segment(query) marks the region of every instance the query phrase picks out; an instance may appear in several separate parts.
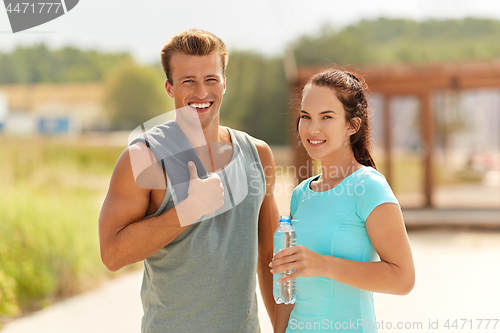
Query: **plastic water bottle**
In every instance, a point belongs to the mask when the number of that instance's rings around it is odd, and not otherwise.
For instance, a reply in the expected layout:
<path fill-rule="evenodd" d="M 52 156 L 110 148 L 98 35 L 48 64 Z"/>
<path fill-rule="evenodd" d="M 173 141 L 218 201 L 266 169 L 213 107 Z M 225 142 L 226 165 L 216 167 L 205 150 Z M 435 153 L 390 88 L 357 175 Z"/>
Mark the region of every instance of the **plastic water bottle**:
<path fill-rule="evenodd" d="M 291 225 L 291 221 L 289 216 L 280 216 L 280 224 L 274 234 L 274 254 L 285 248 L 291 247 L 296 245 L 296 234 Z M 273 274 L 273 293 L 275 301 L 278 304 L 284 303 L 285 304 L 295 304 L 295 280 L 282 283 L 277 282 L 278 279 L 294 272 L 293 270 Z"/>

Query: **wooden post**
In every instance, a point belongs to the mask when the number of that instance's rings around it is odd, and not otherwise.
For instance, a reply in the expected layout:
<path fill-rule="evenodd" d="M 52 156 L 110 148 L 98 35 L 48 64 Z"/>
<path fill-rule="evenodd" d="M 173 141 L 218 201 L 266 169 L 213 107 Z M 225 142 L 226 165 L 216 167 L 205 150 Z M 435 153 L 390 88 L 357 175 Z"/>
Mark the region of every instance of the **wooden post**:
<path fill-rule="evenodd" d="M 307 152 L 301 143 L 297 132 L 297 120 L 300 108 L 300 96 L 304 83 L 301 79 L 300 74 L 295 59 L 293 49 L 289 46 L 286 50 L 284 58 L 284 66 L 285 74 L 288 84 L 289 110 L 290 118 L 289 116 L 290 136 L 290 142 L 294 152 L 293 162 L 295 169 L 295 173 L 294 177 L 298 179 L 298 183 L 312 176 L 313 172 L 312 165 L 312 161 Z"/>
<path fill-rule="evenodd" d="M 290 108 L 289 108 L 291 117 L 289 118 L 291 138 L 291 144 L 294 149 L 294 157 L 293 161 L 295 169 L 295 177 L 299 183 L 313 175 L 313 169 L 312 160 L 300 140 L 297 128 L 297 121 L 300 108 L 300 102 L 299 102 L 301 90 L 303 86 L 303 82 L 297 81 L 293 87 L 289 91 Z"/>
<path fill-rule="evenodd" d="M 392 116 L 391 107 L 392 95 L 384 95 L 383 120 L 383 126 L 384 158 L 384 175 L 386 179 L 391 186 L 393 185 L 392 160 Z"/>
<path fill-rule="evenodd" d="M 425 207 L 429 208 L 434 207 L 434 178 L 433 174 L 434 152 L 434 117 L 432 105 L 431 91 L 425 91 L 420 95 L 421 107 L 421 117 L 424 160 L 424 185 Z"/>

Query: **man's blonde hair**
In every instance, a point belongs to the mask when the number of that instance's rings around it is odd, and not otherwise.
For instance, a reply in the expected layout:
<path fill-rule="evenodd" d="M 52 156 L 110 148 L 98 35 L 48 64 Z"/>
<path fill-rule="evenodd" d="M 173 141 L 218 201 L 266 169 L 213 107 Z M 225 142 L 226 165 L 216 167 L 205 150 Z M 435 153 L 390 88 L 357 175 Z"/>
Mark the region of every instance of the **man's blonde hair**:
<path fill-rule="evenodd" d="M 209 32 L 198 29 L 189 29 L 181 32 L 172 37 L 163 47 L 161 53 L 161 62 L 168 81 L 173 86 L 172 77 L 171 58 L 176 53 L 182 53 L 188 55 L 197 55 L 201 56 L 216 53 L 221 56 L 222 72 L 224 77 L 228 59 L 228 53 L 226 45 L 220 38 Z"/>

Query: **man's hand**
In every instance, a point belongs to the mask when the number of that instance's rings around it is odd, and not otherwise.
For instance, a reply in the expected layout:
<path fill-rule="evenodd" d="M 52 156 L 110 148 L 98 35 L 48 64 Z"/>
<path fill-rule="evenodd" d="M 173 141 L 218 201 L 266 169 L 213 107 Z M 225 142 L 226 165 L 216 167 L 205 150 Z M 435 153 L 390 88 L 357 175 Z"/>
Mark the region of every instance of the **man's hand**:
<path fill-rule="evenodd" d="M 196 212 L 195 216 L 201 217 L 202 216 L 211 214 L 224 206 L 224 189 L 220 177 L 216 174 L 212 174 L 206 179 L 201 179 L 198 177 L 196 165 L 192 162 L 188 162 L 188 166 L 190 177 L 188 192 L 188 196 L 186 200 L 190 203 L 190 208 Z M 182 225 L 186 224 L 179 215 L 179 219 Z"/>

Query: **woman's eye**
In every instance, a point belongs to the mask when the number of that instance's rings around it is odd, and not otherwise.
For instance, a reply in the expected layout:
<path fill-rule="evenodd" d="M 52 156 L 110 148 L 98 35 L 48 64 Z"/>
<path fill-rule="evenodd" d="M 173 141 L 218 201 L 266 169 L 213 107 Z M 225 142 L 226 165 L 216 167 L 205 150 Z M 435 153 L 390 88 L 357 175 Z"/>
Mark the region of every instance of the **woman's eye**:
<path fill-rule="evenodd" d="M 333 117 L 329 116 L 324 116 L 323 119 L 330 119 Z"/>
<path fill-rule="evenodd" d="M 301 114 L 300 119 L 308 119 L 310 118 L 306 115 L 302 115 Z"/>

